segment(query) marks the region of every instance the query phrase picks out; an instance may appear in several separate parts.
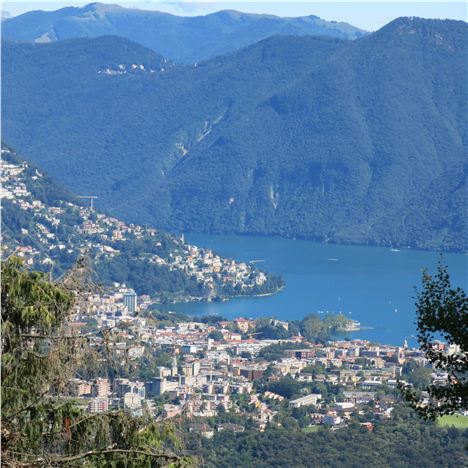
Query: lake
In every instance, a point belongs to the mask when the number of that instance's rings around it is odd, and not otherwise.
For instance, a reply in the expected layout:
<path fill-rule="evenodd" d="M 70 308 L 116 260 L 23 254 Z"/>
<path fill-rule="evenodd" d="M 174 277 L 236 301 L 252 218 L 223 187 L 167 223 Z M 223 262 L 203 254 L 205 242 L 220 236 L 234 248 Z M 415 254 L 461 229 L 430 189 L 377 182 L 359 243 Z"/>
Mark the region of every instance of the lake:
<path fill-rule="evenodd" d="M 390 344 L 402 344 L 405 338 L 414 345 L 415 325 L 414 288 L 421 286 L 421 273 L 423 268 L 429 268 L 430 272 L 435 272 L 440 254 L 435 252 L 402 249 L 395 251 L 388 248 L 323 244 L 310 241 L 267 237 L 212 235 L 187 235 L 186 240 L 190 243 L 212 249 L 221 255 L 240 261 L 257 261 L 257 268 L 280 275 L 286 280 L 286 288 L 274 296 L 241 298 L 219 303 L 183 303 L 164 306 L 165 310 L 173 310 L 192 315 L 218 314 L 230 319 L 240 316 L 249 317 L 271 316 L 285 320 L 300 319 L 310 313 L 341 312 L 368 328 L 347 335 L 353 338 L 362 338 Z M 468 255 L 464 254 L 445 253 L 443 257 L 449 268 L 452 284 L 466 288 Z"/>

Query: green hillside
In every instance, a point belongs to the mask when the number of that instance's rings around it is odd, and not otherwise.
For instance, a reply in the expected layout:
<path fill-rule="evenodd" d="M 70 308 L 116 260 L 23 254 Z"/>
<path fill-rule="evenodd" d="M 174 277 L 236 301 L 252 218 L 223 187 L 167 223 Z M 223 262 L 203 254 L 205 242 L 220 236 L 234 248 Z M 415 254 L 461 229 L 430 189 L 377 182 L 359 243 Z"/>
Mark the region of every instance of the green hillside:
<path fill-rule="evenodd" d="M 119 38 L 79 39 L 43 45 L 3 43 L 3 137 L 77 193 L 95 192 L 107 210 L 127 220 L 177 230 L 248 233 L 310 238 L 328 242 L 370 244 L 453 250 L 467 249 L 466 208 L 466 78 L 467 26 L 465 22 L 400 18 L 374 33 L 354 41 L 308 37 L 273 37 L 236 52 L 193 66 L 160 66 L 158 70 L 112 75 L 101 72 L 110 68 L 150 62 L 154 52 Z"/>

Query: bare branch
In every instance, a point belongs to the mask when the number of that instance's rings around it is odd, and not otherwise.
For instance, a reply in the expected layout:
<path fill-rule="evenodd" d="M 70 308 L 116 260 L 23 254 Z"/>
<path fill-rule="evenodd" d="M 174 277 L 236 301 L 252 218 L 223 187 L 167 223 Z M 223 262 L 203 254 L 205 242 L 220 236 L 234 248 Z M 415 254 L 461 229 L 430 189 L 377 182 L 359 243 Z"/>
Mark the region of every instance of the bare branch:
<path fill-rule="evenodd" d="M 18 462 L 15 466 L 26 467 L 30 467 L 61 466 L 76 462 L 83 459 L 98 456 L 103 456 L 111 454 L 124 454 L 137 456 L 139 455 L 149 457 L 166 462 L 171 463 L 181 461 L 181 458 L 175 455 L 157 452 L 153 450 L 133 449 L 129 449 L 117 448 L 115 443 L 113 445 L 103 449 L 97 450 L 93 450 L 70 456 L 52 456 L 40 457 L 30 461 L 22 462 Z M 22 453 L 21 456 L 26 457 L 37 457 L 34 455 Z"/>

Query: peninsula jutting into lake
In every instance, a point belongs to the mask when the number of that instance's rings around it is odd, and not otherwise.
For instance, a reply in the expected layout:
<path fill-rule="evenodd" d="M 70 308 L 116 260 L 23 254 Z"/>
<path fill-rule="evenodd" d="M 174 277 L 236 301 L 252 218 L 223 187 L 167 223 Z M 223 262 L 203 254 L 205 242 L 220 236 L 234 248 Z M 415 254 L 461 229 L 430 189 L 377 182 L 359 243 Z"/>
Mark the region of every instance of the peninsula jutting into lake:
<path fill-rule="evenodd" d="M 341 313 L 361 323 L 361 330 L 352 336 L 388 343 L 401 344 L 405 339 L 414 344 L 415 326 L 415 304 L 416 286 L 420 284 L 423 268 L 434 269 L 441 257 L 440 252 L 399 249 L 395 251 L 389 248 L 333 245 L 303 240 L 241 236 L 187 235 L 189 241 L 209 248 L 221 254 L 241 260 L 262 259 L 261 268 L 285 279 L 285 288 L 279 293 L 269 297 L 241 298 L 226 302 L 205 304 L 191 303 L 166 305 L 163 309 L 181 312 L 195 316 L 215 314 L 230 318 L 242 316 L 255 318 L 265 316 L 286 320 L 300 319 L 309 313 Z M 455 253 L 445 253 L 441 256 L 449 266 L 454 284 L 468 284 L 467 255 Z"/>

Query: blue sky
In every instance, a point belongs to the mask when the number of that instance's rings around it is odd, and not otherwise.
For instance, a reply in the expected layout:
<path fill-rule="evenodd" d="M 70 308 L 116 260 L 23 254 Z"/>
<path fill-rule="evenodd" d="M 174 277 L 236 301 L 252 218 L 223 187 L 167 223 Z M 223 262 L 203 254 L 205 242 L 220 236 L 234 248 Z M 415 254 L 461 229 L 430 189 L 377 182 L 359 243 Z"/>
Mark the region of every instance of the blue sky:
<path fill-rule="evenodd" d="M 306 1 L 293 2 L 277 1 L 266 1 L 262 2 L 245 0 L 241 1 L 176 1 L 168 0 L 164 1 L 154 0 L 139 1 L 125 0 L 101 0 L 101 3 L 117 3 L 123 6 L 144 9 L 158 10 L 185 16 L 203 15 L 224 9 L 232 9 L 255 13 L 267 13 L 282 16 L 304 16 L 313 14 L 329 20 L 344 21 L 367 30 L 376 30 L 393 19 L 400 16 L 419 16 L 429 18 L 445 18 L 467 20 L 467 5 L 465 1 L 448 2 L 424 1 L 375 1 L 360 2 L 343 0 L 339 1 L 318 2 Z M 83 6 L 91 1 L 83 1 L 44 1 L 38 0 L 29 2 L 14 0 L 5 0 L 2 9 L 14 15 L 20 14 L 30 10 L 53 10 L 67 6 Z"/>

